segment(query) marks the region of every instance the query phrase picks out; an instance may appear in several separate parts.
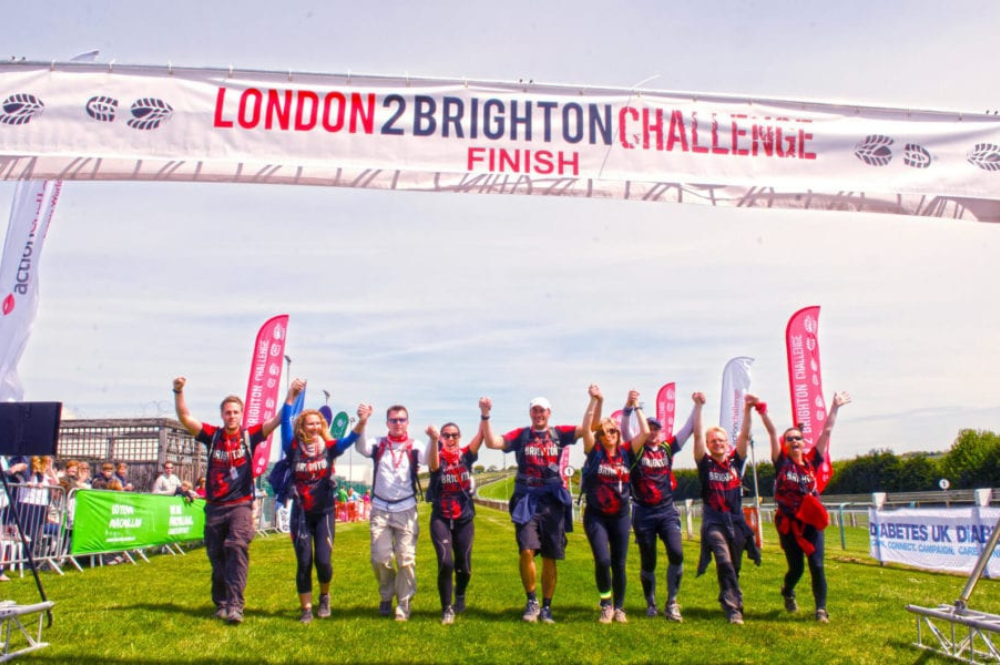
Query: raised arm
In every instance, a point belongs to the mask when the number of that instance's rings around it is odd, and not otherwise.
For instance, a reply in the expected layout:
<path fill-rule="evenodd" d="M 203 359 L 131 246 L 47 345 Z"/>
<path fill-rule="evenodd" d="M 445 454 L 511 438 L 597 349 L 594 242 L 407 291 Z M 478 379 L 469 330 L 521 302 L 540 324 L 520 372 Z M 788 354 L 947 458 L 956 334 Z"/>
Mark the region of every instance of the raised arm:
<path fill-rule="evenodd" d="M 439 447 L 440 433 L 438 428 L 433 425 L 428 425 L 425 431 L 429 439 L 427 451 L 427 462 L 430 472 L 436 472 L 440 467 Z"/>
<path fill-rule="evenodd" d="M 590 396 L 596 398 L 596 404 L 590 424 L 585 423 L 582 427 L 578 427 L 575 434 L 577 438 L 583 436 L 583 429 L 590 429 L 592 432 L 596 430 L 600 423 L 602 415 L 602 409 L 604 398 L 602 391 L 597 384 L 591 384 L 588 389 Z"/>
<path fill-rule="evenodd" d="M 492 402 L 489 397 L 482 397 L 478 400 L 481 413 L 481 425 L 480 430 L 483 437 L 483 443 L 490 449 L 503 450 L 505 446 L 502 436 L 494 435 L 490 420 Z"/>
<path fill-rule="evenodd" d="M 781 453 L 781 449 L 779 437 L 775 426 L 769 415 L 766 403 L 758 399 L 754 404 L 754 408 L 760 416 L 768 435 L 770 444 L 772 462 L 776 463 Z"/>
<path fill-rule="evenodd" d="M 751 410 L 758 401 L 756 396 L 747 393 L 744 398 L 744 409 L 743 418 L 736 442 L 736 449 L 737 453 L 742 459 L 746 458 L 750 435 L 751 424 Z"/>
<path fill-rule="evenodd" d="M 683 447 L 687 440 L 692 434 L 694 430 L 694 424 L 695 410 L 700 409 L 705 400 L 704 394 L 700 392 L 696 392 L 692 394 L 693 407 L 685 423 L 676 433 L 671 443 L 675 446 L 675 450 L 680 451 Z"/>
<path fill-rule="evenodd" d="M 476 433 L 470 441 L 468 446 L 472 454 L 477 455 L 485 439 L 484 431 L 488 422 L 488 419 L 484 420 L 482 417 L 482 410 L 481 415 L 480 425 Z"/>
<path fill-rule="evenodd" d="M 595 384 L 591 384 L 589 391 L 590 398 L 582 420 L 581 424 L 577 429 L 577 435 L 583 437 L 584 451 L 588 456 L 593 449 L 596 441 L 594 431 L 594 414 L 599 408 L 600 396 L 600 391 Z"/>
<path fill-rule="evenodd" d="M 293 407 L 298 396 L 305 388 L 305 382 L 296 377 L 291 384 L 281 411 L 281 432 L 282 450 L 286 456 L 291 454 L 292 447 L 292 443 L 295 437 L 293 417 Z"/>
<path fill-rule="evenodd" d="M 637 455 L 649 438 L 650 434 L 649 424 L 639 404 L 639 393 L 634 389 L 629 392 L 628 399 L 626 405 L 626 409 L 631 408 L 634 412 L 639 425 L 639 433 L 632 437 L 626 440 L 625 435 L 624 422 L 628 416 L 623 415 L 622 437 L 622 441 L 629 440 L 633 453 Z"/>
<path fill-rule="evenodd" d="M 357 439 L 355 443 L 355 448 L 363 457 L 372 457 L 372 451 L 365 434 L 366 425 L 370 416 L 373 412 L 373 405 L 362 403 L 358 407 L 358 415 L 359 419 L 354 431 L 357 435 Z"/>
<path fill-rule="evenodd" d="M 823 431 L 816 443 L 815 447 L 818 453 L 821 457 L 825 457 L 829 449 L 830 439 L 837 415 L 841 406 L 851 402 L 851 396 L 846 392 L 838 392 L 834 394 L 832 406 L 826 420 Z"/>
<path fill-rule="evenodd" d="M 706 453 L 706 449 L 702 415 L 702 408 L 706 401 L 704 394 L 696 391 L 691 397 L 694 402 L 693 421 L 693 431 L 694 439 L 693 456 L 696 463 L 700 462 Z"/>
<path fill-rule="evenodd" d="M 186 403 L 183 391 L 186 384 L 186 377 L 178 377 L 173 380 L 173 389 L 176 414 L 178 419 L 189 433 L 194 437 L 202 430 L 202 423 L 191 415 Z"/>

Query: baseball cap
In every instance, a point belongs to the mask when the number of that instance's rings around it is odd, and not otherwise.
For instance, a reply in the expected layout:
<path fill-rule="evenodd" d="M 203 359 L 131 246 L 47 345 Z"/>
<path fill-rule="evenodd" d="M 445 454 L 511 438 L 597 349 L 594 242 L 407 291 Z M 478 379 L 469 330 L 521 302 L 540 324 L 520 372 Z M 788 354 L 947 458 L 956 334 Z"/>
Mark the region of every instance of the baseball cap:
<path fill-rule="evenodd" d="M 540 407 L 551 411 L 551 404 L 546 398 L 542 397 L 537 397 L 530 401 L 529 408 Z"/>
<path fill-rule="evenodd" d="M 662 424 L 657 418 L 647 417 L 647 422 L 650 427 L 656 427 L 662 429 Z"/>

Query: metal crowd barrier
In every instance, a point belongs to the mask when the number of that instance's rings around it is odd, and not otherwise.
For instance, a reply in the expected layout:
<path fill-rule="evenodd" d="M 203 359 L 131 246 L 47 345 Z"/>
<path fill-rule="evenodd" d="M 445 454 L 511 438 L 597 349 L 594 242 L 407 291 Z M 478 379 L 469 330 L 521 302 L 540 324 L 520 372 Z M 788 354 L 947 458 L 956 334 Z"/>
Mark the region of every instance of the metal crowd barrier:
<path fill-rule="evenodd" d="M 17 572 L 23 577 L 25 568 L 29 563 L 29 547 L 31 557 L 40 568 L 48 567 L 62 575 L 62 566 L 69 562 L 80 570 L 79 564 L 68 554 L 72 528 L 72 501 L 61 486 L 42 486 L 20 483 L 8 483 L 13 504 L 9 502 L 6 495 L 0 490 L 0 566 L 6 572 Z M 23 541 L 20 537 L 15 514 L 19 520 L 25 537 Z"/>

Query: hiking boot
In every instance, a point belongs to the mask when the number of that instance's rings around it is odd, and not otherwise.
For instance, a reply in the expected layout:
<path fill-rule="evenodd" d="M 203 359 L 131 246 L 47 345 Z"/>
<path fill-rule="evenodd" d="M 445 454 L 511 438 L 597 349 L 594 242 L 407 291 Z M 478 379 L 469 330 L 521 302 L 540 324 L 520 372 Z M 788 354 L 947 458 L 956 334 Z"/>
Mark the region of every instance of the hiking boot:
<path fill-rule="evenodd" d="M 331 616 L 331 603 L 329 594 L 321 594 L 319 605 L 317 609 L 316 616 L 320 618 L 327 618 Z"/>
<path fill-rule="evenodd" d="M 455 603 L 453 607 L 455 614 L 461 614 L 465 612 L 466 608 L 466 604 L 465 595 L 456 595 L 455 599 Z"/>
<path fill-rule="evenodd" d="M 654 604 L 648 604 L 646 610 L 646 616 L 651 618 L 657 616 L 658 612 L 657 606 Z"/>
<path fill-rule="evenodd" d="M 554 620 L 552 616 L 551 607 L 549 606 L 543 606 L 540 611 L 539 617 L 542 622 L 548 624 L 555 624 Z"/>
<path fill-rule="evenodd" d="M 242 623 L 244 619 L 242 610 L 235 608 L 231 608 L 227 617 L 227 623 L 235 625 Z"/>
<path fill-rule="evenodd" d="M 314 617 L 313 613 L 311 608 L 303 608 L 300 617 L 299 622 L 303 624 L 308 624 L 312 622 Z"/>
<path fill-rule="evenodd" d="M 616 608 L 614 611 L 614 621 L 618 623 L 628 623 L 627 616 L 625 612 L 622 608 Z"/>
<path fill-rule="evenodd" d="M 787 612 L 794 613 L 798 611 L 798 607 L 796 599 L 794 592 L 786 595 L 783 591 L 782 596 L 784 600 L 784 606 Z"/>
<path fill-rule="evenodd" d="M 409 600 L 402 600 L 398 602 L 395 612 L 395 620 L 401 622 L 407 621 L 410 615 L 410 611 Z"/>
<path fill-rule="evenodd" d="M 816 610 L 816 621 L 825 624 L 829 623 L 829 616 L 826 610 L 821 608 Z"/>
<path fill-rule="evenodd" d="M 679 623 L 683 623 L 683 619 L 680 610 L 679 604 L 676 602 L 668 602 L 664 610 L 664 613 L 667 620 Z"/>
<path fill-rule="evenodd" d="M 728 620 L 730 624 L 739 625 L 744 625 L 743 615 L 739 612 L 733 612 L 728 615 Z"/>
<path fill-rule="evenodd" d="M 614 615 L 614 611 L 612 605 L 601 605 L 601 612 L 599 617 L 598 622 L 602 624 L 609 624 L 613 621 Z"/>
<path fill-rule="evenodd" d="M 378 612 L 381 617 L 387 617 L 392 616 L 393 613 L 391 600 L 389 601 L 380 601 L 379 606 Z"/>
<path fill-rule="evenodd" d="M 537 600 L 528 600 L 522 618 L 525 622 L 536 622 L 540 614 L 540 608 Z"/>
<path fill-rule="evenodd" d="M 449 606 L 444 609 L 442 616 L 441 625 L 449 625 L 453 624 L 455 618 L 455 614 L 454 610 L 452 606 Z"/>
<path fill-rule="evenodd" d="M 219 605 L 214 613 L 214 617 L 224 621 L 228 619 L 229 611 L 228 607 L 225 605 Z"/>

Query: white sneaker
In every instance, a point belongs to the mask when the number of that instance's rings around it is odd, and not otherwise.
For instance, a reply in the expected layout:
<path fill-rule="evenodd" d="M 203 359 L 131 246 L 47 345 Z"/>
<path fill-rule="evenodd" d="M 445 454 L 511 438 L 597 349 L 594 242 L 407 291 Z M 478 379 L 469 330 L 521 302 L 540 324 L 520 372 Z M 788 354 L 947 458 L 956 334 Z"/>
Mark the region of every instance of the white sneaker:
<path fill-rule="evenodd" d="M 601 613 L 598 619 L 598 622 L 604 624 L 609 624 L 613 621 L 614 615 L 614 608 L 610 605 L 601 605 Z"/>
<path fill-rule="evenodd" d="M 409 600 L 400 600 L 395 610 L 395 621 L 404 622 L 408 620 L 410 613 L 410 605 Z"/>

